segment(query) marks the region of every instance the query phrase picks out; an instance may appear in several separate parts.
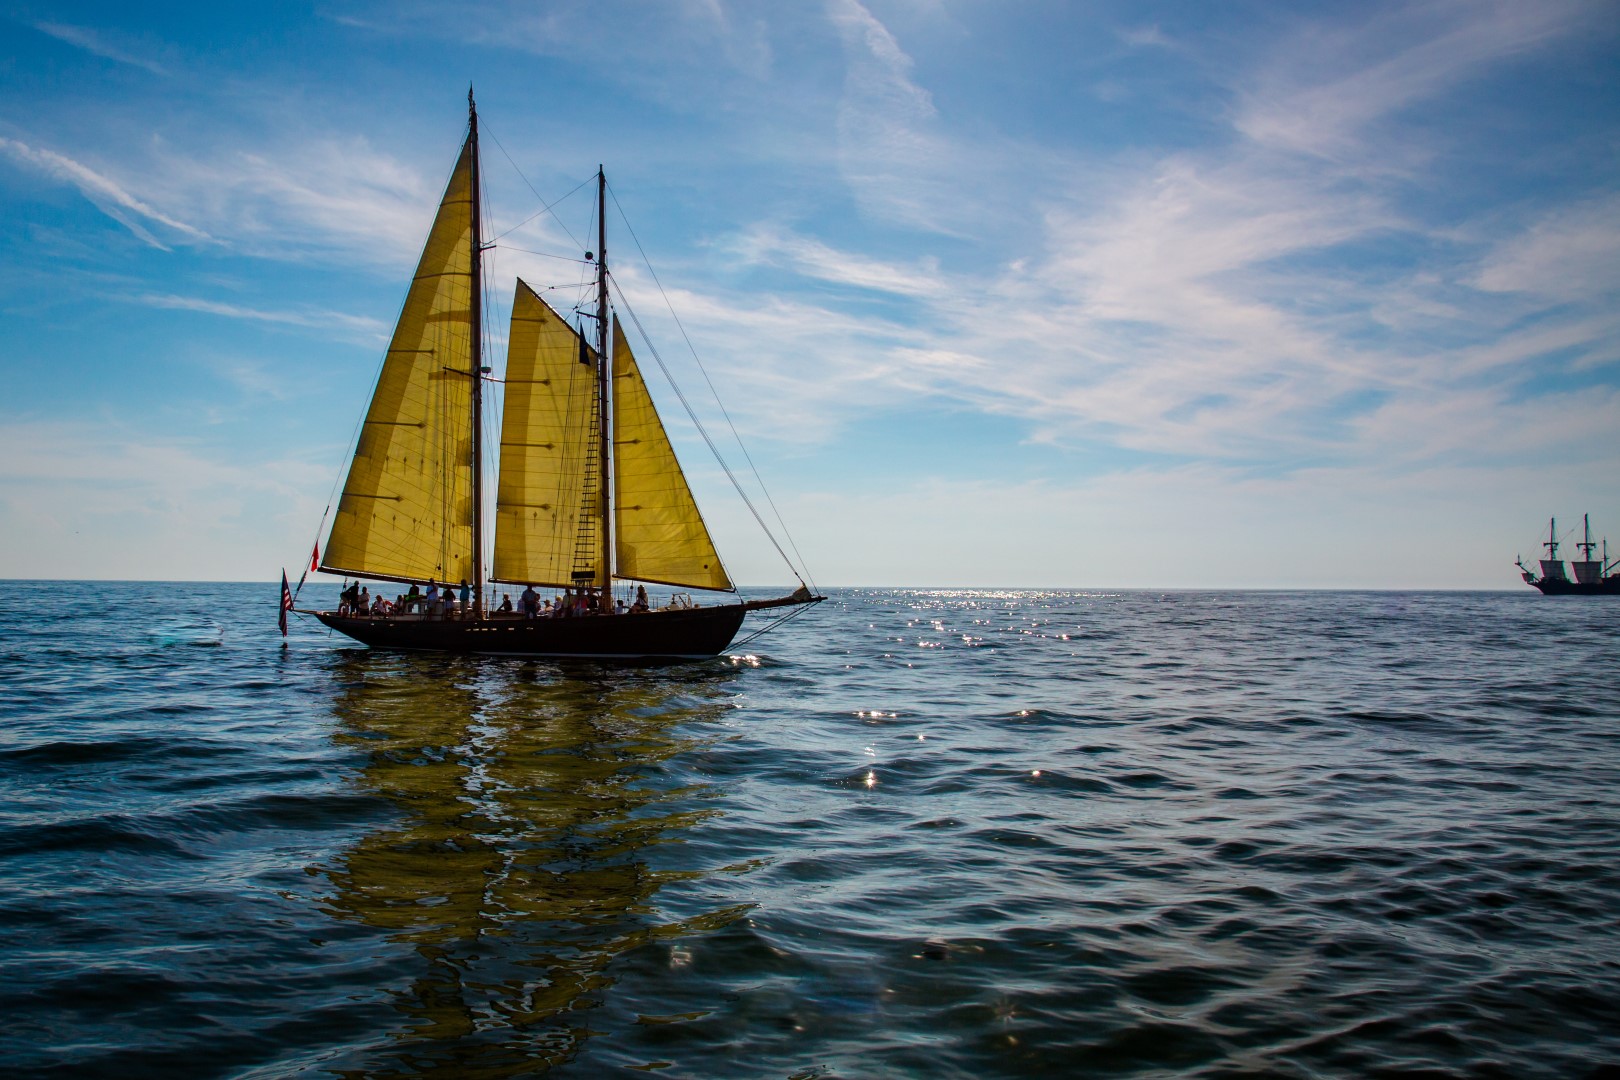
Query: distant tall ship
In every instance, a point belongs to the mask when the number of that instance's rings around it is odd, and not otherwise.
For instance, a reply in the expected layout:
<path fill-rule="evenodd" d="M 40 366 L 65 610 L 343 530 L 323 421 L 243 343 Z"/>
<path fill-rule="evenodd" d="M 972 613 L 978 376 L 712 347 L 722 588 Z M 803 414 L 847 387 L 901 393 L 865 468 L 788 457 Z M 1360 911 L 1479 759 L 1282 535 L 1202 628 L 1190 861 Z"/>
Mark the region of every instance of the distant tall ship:
<path fill-rule="evenodd" d="M 597 247 L 581 260 L 592 270 L 592 302 L 575 310 L 590 332 L 581 332 L 522 280 L 516 282 L 507 352 L 491 564 L 486 565 L 483 394 L 490 372 L 483 353 L 484 290 L 477 115 L 469 92 L 469 130 L 432 227 L 378 378 L 318 570 L 356 580 L 338 610 L 299 610 L 284 588 L 283 609 L 312 615 L 330 628 L 371 646 L 483 654 L 618 657 L 705 657 L 725 650 L 749 612 L 820 602 L 790 562 L 801 587 L 777 598 L 698 604 L 684 591 L 650 599 L 646 584 L 735 594 L 609 299 L 604 176 L 597 174 Z M 520 607 L 489 610 L 487 584 L 526 587 Z M 410 594 L 367 602 L 359 580 L 409 584 Z M 564 590 L 555 603 L 541 600 L 535 586 Z"/>
<path fill-rule="evenodd" d="M 1546 557 L 1539 560 L 1540 574 L 1525 565 L 1521 557 L 1516 562 L 1524 581 L 1547 595 L 1620 595 L 1620 573 L 1612 573 L 1620 562 L 1612 563 L 1608 560 L 1606 538 L 1601 541 L 1602 558 L 1593 560 L 1592 554 L 1601 544 L 1592 540 L 1589 515 L 1583 515 L 1583 540 L 1573 545 L 1581 550 L 1582 558 L 1571 562 L 1574 573 L 1573 579 L 1566 573 L 1565 562 L 1557 555 L 1560 547 L 1555 519 L 1549 520 L 1549 539 L 1541 545 L 1546 549 Z"/>

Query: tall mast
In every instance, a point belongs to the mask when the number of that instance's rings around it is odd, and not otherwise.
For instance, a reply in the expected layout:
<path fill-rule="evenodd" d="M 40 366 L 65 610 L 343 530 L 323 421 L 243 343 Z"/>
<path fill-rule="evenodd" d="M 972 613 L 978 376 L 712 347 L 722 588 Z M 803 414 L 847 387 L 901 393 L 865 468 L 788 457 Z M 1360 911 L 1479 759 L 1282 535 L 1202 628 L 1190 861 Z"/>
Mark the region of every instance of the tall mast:
<path fill-rule="evenodd" d="M 599 465 L 601 520 L 601 545 L 599 583 L 603 590 L 602 603 L 608 603 L 607 597 L 612 584 L 612 489 L 610 479 L 609 380 L 609 307 L 605 232 L 606 204 L 605 172 L 599 164 L 598 185 L 599 221 L 597 255 L 598 277 L 598 360 L 597 369 L 598 385 Z"/>
<path fill-rule="evenodd" d="M 1576 545 L 1582 549 L 1583 553 L 1583 560 L 1590 562 L 1592 550 L 1596 545 L 1591 541 L 1589 518 L 1589 514 L 1583 514 L 1584 542 Z"/>
<path fill-rule="evenodd" d="M 473 613 L 475 618 L 482 618 L 484 576 L 483 543 L 482 425 L 481 421 L 483 365 L 482 360 L 482 241 L 477 117 L 472 87 L 468 86 L 469 124 L 472 238 L 471 297 L 472 371 L 472 436 L 471 441 L 472 479 Z"/>
<path fill-rule="evenodd" d="M 1556 560 L 1559 545 L 1556 539 L 1556 518 L 1551 518 L 1549 522 L 1549 541 L 1542 545 L 1548 549 L 1548 559 L 1552 560 Z"/>

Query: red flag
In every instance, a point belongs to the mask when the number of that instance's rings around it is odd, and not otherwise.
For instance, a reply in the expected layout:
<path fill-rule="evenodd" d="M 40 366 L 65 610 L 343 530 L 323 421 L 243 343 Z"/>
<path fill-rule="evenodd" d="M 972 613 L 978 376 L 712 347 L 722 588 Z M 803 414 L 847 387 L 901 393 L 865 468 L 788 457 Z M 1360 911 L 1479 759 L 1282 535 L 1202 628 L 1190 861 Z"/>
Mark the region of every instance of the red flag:
<path fill-rule="evenodd" d="M 319 555 L 318 540 L 313 548 L 308 572 L 314 572 L 319 569 L 320 553 Z"/>
<path fill-rule="evenodd" d="M 285 570 L 282 575 L 280 605 L 280 609 L 278 619 L 280 631 L 285 638 L 288 634 L 287 621 L 287 612 L 293 608 L 293 599 Z"/>

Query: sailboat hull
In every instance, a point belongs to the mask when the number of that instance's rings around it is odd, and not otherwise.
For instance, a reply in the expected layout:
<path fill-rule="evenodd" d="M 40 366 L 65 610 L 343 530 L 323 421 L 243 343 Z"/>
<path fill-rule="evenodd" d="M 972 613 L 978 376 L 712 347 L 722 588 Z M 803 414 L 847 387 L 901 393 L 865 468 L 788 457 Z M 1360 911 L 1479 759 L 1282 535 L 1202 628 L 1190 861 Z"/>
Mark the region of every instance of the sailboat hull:
<path fill-rule="evenodd" d="M 1528 582 L 1546 595 L 1620 595 L 1620 575 L 1612 575 L 1595 582 L 1579 582 L 1564 580 L 1543 578 Z"/>
<path fill-rule="evenodd" d="M 309 612 L 327 626 L 371 647 L 488 655 L 623 658 L 699 658 L 716 656 L 728 646 L 741 625 L 747 609 L 741 603 L 705 608 L 676 609 L 623 615 L 600 615 L 566 618 L 495 617 L 478 620 L 416 616 L 352 617 L 328 611 Z"/>

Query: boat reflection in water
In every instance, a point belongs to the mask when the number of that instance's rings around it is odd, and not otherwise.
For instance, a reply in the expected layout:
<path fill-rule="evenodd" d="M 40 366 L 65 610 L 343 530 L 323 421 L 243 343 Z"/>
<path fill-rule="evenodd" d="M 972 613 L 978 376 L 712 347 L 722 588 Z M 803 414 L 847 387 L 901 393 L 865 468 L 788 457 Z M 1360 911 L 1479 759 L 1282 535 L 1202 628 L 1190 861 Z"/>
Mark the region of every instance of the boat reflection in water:
<path fill-rule="evenodd" d="M 364 1075 L 523 1076 L 570 1058 L 590 1032 L 584 1016 L 611 987 L 610 961 L 639 944 L 713 930 L 744 915 L 749 905 L 721 908 L 675 922 L 661 921 L 653 896 L 669 880 L 701 877 L 705 871 L 680 867 L 669 845 L 717 809 L 698 807 L 708 785 L 681 782 L 663 764 L 703 745 L 691 722 L 716 719 L 730 707 L 724 668 L 568 669 L 536 662 L 346 650 L 335 655 L 337 739 L 365 753 L 362 781 L 396 805 L 401 819 L 363 838 L 330 869 L 332 914 L 394 932 L 391 941 L 412 946 L 420 964 L 406 987 L 393 991 L 393 1006 L 406 1018 L 387 1045 L 369 1050 Z M 403 979 L 394 961 L 384 966 L 386 980 Z"/>

